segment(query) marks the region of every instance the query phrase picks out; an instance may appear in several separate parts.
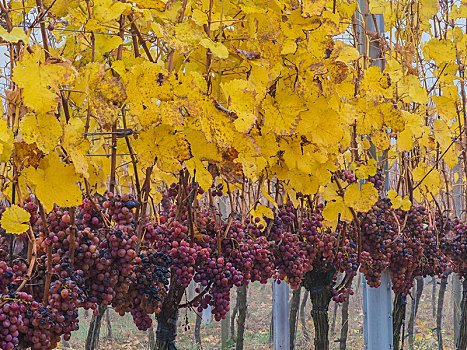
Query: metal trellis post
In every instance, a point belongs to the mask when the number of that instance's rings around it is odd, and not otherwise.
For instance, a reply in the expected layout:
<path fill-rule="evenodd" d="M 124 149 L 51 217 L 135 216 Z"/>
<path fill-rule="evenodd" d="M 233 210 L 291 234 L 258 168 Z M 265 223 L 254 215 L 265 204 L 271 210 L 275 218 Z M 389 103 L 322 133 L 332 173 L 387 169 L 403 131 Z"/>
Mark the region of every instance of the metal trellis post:
<path fill-rule="evenodd" d="M 393 330 L 391 282 L 388 270 L 385 270 L 381 277 L 381 286 L 377 288 L 371 288 L 367 283 L 365 278 L 362 279 L 363 287 L 364 338 L 364 350 L 388 350 L 393 349 Z M 368 0 L 358 0 L 359 9 L 356 15 L 362 26 L 357 26 L 356 38 L 358 39 L 358 48 L 361 54 L 367 53 L 369 58 L 374 61 L 370 64 L 383 68 L 383 62 L 381 58 L 381 52 L 378 41 L 370 38 L 364 31 L 379 32 L 381 36 L 384 34 L 384 20 L 382 15 L 372 16 L 369 12 Z M 388 186 L 388 175 L 386 171 L 385 189 L 387 192 Z"/>
<path fill-rule="evenodd" d="M 289 286 L 284 280 L 279 284 L 275 281 L 273 281 L 273 315 L 274 349 L 277 350 L 281 349 L 284 350 L 290 350 L 289 319 Z"/>

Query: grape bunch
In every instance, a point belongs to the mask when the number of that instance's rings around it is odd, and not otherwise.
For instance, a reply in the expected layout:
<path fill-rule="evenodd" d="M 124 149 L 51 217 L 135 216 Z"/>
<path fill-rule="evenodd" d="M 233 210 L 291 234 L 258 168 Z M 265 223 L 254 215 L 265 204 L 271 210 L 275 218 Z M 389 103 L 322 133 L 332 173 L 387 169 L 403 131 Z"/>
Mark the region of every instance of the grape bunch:
<path fill-rule="evenodd" d="M 24 293 L 10 293 L 6 294 L 0 294 L 0 349 L 12 350 L 19 344 L 20 332 L 24 325 L 23 320 L 23 316 L 27 308 L 26 303 L 32 302 L 32 297 Z"/>
<path fill-rule="evenodd" d="M 382 171 L 380 170 L 378 170 L 374 176 L 370 176 L 365 180 L 368 182 L 373 183 L 374 187 L 380 192 L 382 192 L 384 188 L 384 175 Z"/>
<path fill-rule="evenodd" d="M 103 209 L 107 209 L 110 217 L 112 221 L 116 224 L 115 229 L 124 229 L 128 226 L 133 223 L 134 215 L 133 210 L 138 207 L 139 207 L 140 203 L 135 199 L 133 195 L 125 194 L 119 195 L 115 195 L 111 192 L 106 193 L 107 200 L 102 203 Z"/>
<path fill-rule="evenodd" d="M 229 311 L 230 293 L 230 289 L 232 288 L 234 279 L 238 272 L 234 267 L 232 263 L 227 261 L 222 257 L 216 259 L 215 257 L 208 257 L 198 268 L 194 281 L 203 285 L 207 285 L 211 284 L 210 295 L 203 298 L 199 306 L 196 302 L 194 305 L 199 310 L 207 307 L 208 304 L 213 305 L 212 312 L 216 320 L 219 321 L 224 318 L 226 313 Z"/>
<path fill-rule="evenodd" d="M 271 230 L 269 239 L 273 242 L 275 247 L 274 254 L 276 271 L 274 277 L 281 280 L 286 278 L 291 287 L 295 289 L 299 287 L 303 278 L 304 273 L 311 269 L 310 262 L 306 253 L 306 244 L 300 240 L 295 223 L 295 216 L 293 203 L 289 201 L 284 205 L 279 207 L 278 215 L 274 219 Z"/>
<path fill-rule="evenodd" d="M 170 267 L 172 259 L 168 255 L 158 252 L 142 252 L 135 260 L 135 279 L 131 285 L 127 296 L 124 301 L 117 305 L 115 309 L 120 315 L 130 312 L 137 327 L 141 330 L 145 330 L 151 326 L 152 322 L 148 315 L 160 312 L 163 301 L 167 294 L 170 274 Z"/>
<path fill-rule="evenodd" d="M 144 331 L 148 330 L 151 326 L 152 324 L 152 320 L 150 316 L 143 310 L 139 304 L 141 300 L 137 299 L 133 302 L 135 303 L 133 307 L 131 308 L 130 313 L 133 319 L 133 321 L 139 330 Z"/>
<path fill-rule="evenodd" d="M 252 282 L 257 281 L 265 285 L 269 279 L 273 276 L 274 270 L 274 256 L 271 251 L 270 242 L 263 235 L 262 237 L 253 238 L 249 241 L 247 241 L 248 245 L 248 250 L 249 254 L 253 257 L 252 261 L 251 270 L 250 274 Z M 250 262 L 246 262 L 247 265 Z"/>
<path fill-rule="evenodd" d="M 175 282 L 185 288 L 189 285 L 194 275 L 195 271 L 195 263 L 197 259 L 198 251 L 198 245 L 194 244 L 192 248 L 187 241 L 181 241 L 179 244 L 177 241 L 173 241 L 172 246 L 173 248 L 169 251 L 169 255 L 172 257 L 173 261 L 172 271 L 173 273 L 173 278 L 177 281 Z"/>
<path fill-rule="evenodd" d="M 37 203 L 36 205 L 33 195 L 27 196 L 24 201 L 24 209 L 29 212 L 30 216 L 30 221 L 31 225 L 35 225 L 39 218 L 38 209 Z"/>
<path fill-rule="evenodd" d="M 79 208 L 78 220 L 80 225 L 84 228 L 88 227 L 93 230 L 97 230 L 104 227 L 103 217 L 109 219 L 109 213 L 103 213 L 101 204 L 92 199 L 85 198 Z"/>
<path fill-rule="evenodd" d="M 56 323 L 55 330 L 58 334 L 63 335 L 65 340 L 69 340 L 71 336 L 71 332 L 79 329 L 78 310 L 84 300 L 84 293 L 71 278 L 62 278 L 52 282 L 49 293 L 48 305 L 52 308 L 53 315 Z"/>
<path fill-rule="evenodd" d="M 445 255 L 451 260 L 454 271 L 458 273 L 460 277 L 467 277 L 467 225 L 459 219 L 455 218 L 452 222 L 449 233 L 441 241 L 441 248 Z"/>
<path fill-rule="evenodd" d="M 0 294 L 3 294 L 7 292 L 7 286 L 14 280 L 15 276 L 14 272 L 13 272 L 12 268 L 10 268 L 6 262 L 7 261 L 1 261 L 0 259 Z"/>
<path fill-rule="evenodd" d="M 28 306 L 23 318 L 23 326 L 19 331 L 24 334 L 24 338 L 21 343 L 26 347 L 30 347 L 33 349 L 55 349 L 60 341 L 61 333 L 60 334 L 61 326 L 57 323 L 64 315 L 55 313 L 57 310 L 36 301 L 32 301 Z"/>
<path fill-rule="evenodd" d="M 364 273 L 367 283 L 372 287 L 378 287 L 381 283 L 381 273 L 389 267 L 392 251 L 392 242 L 396 235 L 393 225 L 388 224 L 393 221 L 391 214 L 391 203 L 389 199 L 379 199 L 371 209 L 366 213 L 360 213 L 359 218 L 361 227 L 362 243 L 361 263 L 360 272 Z"/>
<path fill-rule="evenodd" d="M 392 282 L 392 288 L 396 294 L 406 295 L 412 287 L 414 279 L 418 275 L 423 275 L 430 272 L 425 270 L 426 266 L 426 262 L 423 258 L 425 237 L 428 235 L 427 214 L 424 207 L 420 206 L 412 206 L 407 212 L 400 209 L 396 210 L 394 214 L 398 221 L 392 220 L 395 230 L 400 230 L 399 226 L 403 223 L 402 231 L 397 235 L 392 244 L 392 252 L 389 269 Z"/>
<path fill-rule="evenodd" d="M 354 172 L 349 170 L 345 170 L 341 172 L 341 176 L 343 180 L 349 184 L 355 183 L 357 180 L 357 179 Z"/>

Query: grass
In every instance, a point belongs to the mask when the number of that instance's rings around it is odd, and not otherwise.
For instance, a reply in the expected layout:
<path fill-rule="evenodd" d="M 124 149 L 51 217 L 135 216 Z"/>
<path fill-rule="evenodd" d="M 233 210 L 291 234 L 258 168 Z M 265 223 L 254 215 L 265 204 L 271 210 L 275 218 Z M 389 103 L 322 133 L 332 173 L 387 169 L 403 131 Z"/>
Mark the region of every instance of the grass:
<path fill-rule="evenodd" d="M 269 341 L 269 333 L 272 304 L 272 289 L 270 285 L 262 285 L 255 283 L 248 288 L 248 310 L 244 342 L 246 350 L 258 350 L 273 349 Z M 148 337 L 147 332 L 138 331 L 129 314 L 121 317 L 111 310 L 110 317 L 112 328 L 112 341 L 104 340 L 107 333 L 107 326 L 104 318 L 101 330 L 100 348 L 112 350 L 118 349 L 139 350 L 148 348 Z M 433 350 L 438 348 L 436 331 L 432 330 L 437 326 L 432 316 L 431 285 L 426 284 L 422 297 L 415 327 L 414 350 Z M 349 330 L 347 344 L 347 349 L 352 350 L 363 349 L 362 298 L 362 292 L 360 287 L 351 299 L 349 310 Z M 195 350 L 194 335 L 195 313 L 190 310 L 180 310 L 177 344 L 178 350 Z M 443 336 L 445 349 L 454 349 L 453 338 L 453 303 L 451 289 L 449 284 L 445 298 L 443 318 Z M 201 335 L 203 350 L 221 350 L 221 325 L 213 320 L 210 324 L 201 324 Z M 80 330 L 74 333 L 69 343 L 71 349 L 83 349 L 92 314 L 85 318 L 84 311 L 80 311 Z M 340 337 L 341 323 L 340 310 L 339 306 L 337 314 L 335 333 L 330 335 L 331 350 L 339 349 L 339 343 L 334 341 Z M 297 329 L 296 349 L 313 349 L 313 345 L 305 341 L 300 322 Z M 308 302 L 306 310 L 306 327 L 309 335 L 313 340 L 313 326 L 310 314 L 311 307 Z M 236 292 L 232 289 L 231 298 L 231 307 L 235 306 Z M 334 306 L 332 302 L 329 311 L 330 325 L 332 321 Z M 235 349 L 233 341 L 229 340 L 229 349 Z M 406 312 L 410 312 L 411 297 Z M 403 349 L 408 349 L 407 339 Z"/>

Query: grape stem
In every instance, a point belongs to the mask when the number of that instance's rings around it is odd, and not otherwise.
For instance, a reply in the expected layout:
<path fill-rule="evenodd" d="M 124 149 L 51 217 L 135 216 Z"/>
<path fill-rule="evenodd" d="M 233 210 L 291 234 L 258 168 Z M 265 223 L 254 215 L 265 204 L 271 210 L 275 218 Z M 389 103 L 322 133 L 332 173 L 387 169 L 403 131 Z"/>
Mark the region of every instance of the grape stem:
<path fill-rule="evenodd" d="M 228 233 L 228 231 L 229 231 L 233 221 L 233 217 L 232 212 L 229 216 L 229 219 L 228 224 L 225 230 L 222 238 L 225 239 Z"/>
<path fill-rule="evenodd" d="M 177 206 L 176 221 L 178 221 L 180 220 L 182 205 L 181 206 L 182 200 L 182 195 L 183 197 L 182 191 L 183 193 L 182 189 L 184 188 L 184 176 L 183 171 L 180 171 L 179 177 L 180 175 L 179 182 L 178 192 L 177 199 Z"/>
<path fill-rule="evenodd" d="M 76 229 L 75 212 L 74 207 L 70 209 L 70 216 L 71 222 L 70 235 L 69 245 L 70 255 L 70 264 L 73 269 L 74 263 L 75 243 L 76 238 L 75 234 L 76 234 L 77 227 Z"/>
<path fill-rule="evenodd" d="M 50 242 L 46 248 L 47 259 L 46 274 L 46 279 L 44 289 L 43 303 L 46 305 L 48 304 L 48 300 L 51 281 L 52 275 L 52 243 Z M 38 199 L 37 202 L 39 208 L 39 212 L 42 219 L 45 237 L 49 238 L 49 230 L 47 225 L 47 221 L 42 203 Z"/>
<path fill-rule="evenodd" d="M 173 63 L 175 50 L 173 49 L 172 48 L 168 55 L 167 59 L 168 63 L 168 71 L 169 75 L 171 75 L 173 71 Z M 182 7 L 179 19 L 178 18 L 178 23 L 182 23 L 185 15 L 185 11 L 187 6 L 188 0 L 183 0 Z"/>
<path fill-rule="evenodd" d="M 146 43 L 141 33 L 135 23 L 135 19 L 134 19 L 132 14 L 130 14 L 127 16 L 130 22 L 131 30 L 134 34 L 135 33 L 138 39 L 139 43 L 143 46 L 143 50 L 144 50 L 150 62 L 154 63 L 154 60 Z"/>
<path fill-rule="evenodd" d="M 459 134 L 454 138 L 450 144 L 437 160 L 433 166 L 430 169 L 414 187 L 413 185 L 412 191 L 419 187 L 428 175 L 436 168 L 437 168 L 438 164 L 443 158 L 447 153 L 453 144 L 458 140 L 460 136 L 464 133 L 465 129 L 462 129 Z"/>
<path fill-rule="evenodd" d="M 188 227 L 190 235 L 190 247 L 193 247 L 194 241 L 194 232 L 195 234 L 194 227 L 192 210 L 192 204 L 194 199 L 195 193 L 195 183 L 196 169 L 194 169 L 194 171 L 192 179 L 191 189 L 189 198 L 189 202 L 187 206 L 188 212 L 188 223 L 189 227 Z"/>
<path fill-rule="evenodd" d="M 203 291 L 190 301 L 184 304 L 180 304 L 179 307 L 179 308 L 190 307 L 195 303 L 201 300 L 202 297 L 209 291 L 212 284 L 212 282 L 209 282 L 209 283 Z"/>
<path fill-rule="evenodd" d="M 46 61 L 50 56 L 47 34 L 46 32 L 45 23 L 43 18 L 45 14 L 43 7 L 43 5 L 42 0 L 36 0 L 36 4 L 38 9 L 39 14 L 38 19 L 40 18 L 39 22 L 43 44 L 45 55 Z"/>
<path fill-rule="evenodd" d="M 356 224 L 358 237 L 358 256 L 357 260 L 360 264 L 361 257 L 362 245 L 362 237 L 360 223 L 357 214 L 353 208 L 349 207 L 353 217 Z M 336 182 L 337 186 L 338 186 L 339 192 L 338 194 L 342 197 L 344 197 L 344 192 L 336 174 L 333 174 L 333 177 Z"/>
<path fill-rule="evenodd" d="M 86 192 L 86 194 L 88 198 L 91 202 L 92 206 L 93 206 L 94 210 L 98 212 L 102 220 L 102 221 L 107 229 L 110 228 L 110 224 L 109 222 L 102 212 L 99 208 L 97 208 L 96 204 L 94 201 L 92 196 L 91 196 L 89 184 L 88 180 L 85 177 L 84 181 Z"/>
<path fill-rule="evenodd" d="M 138 172 L 137 165 L 137 161 L 132 147 L 129 138 L 129 137 L 125 132 L 125 139 L 130 156 L 134 171 L 135 177 L 136 188 L 138 197 L 138 200 L 141 204 L 141 191 Z M 122 116 L 123 126 L 126 130 L 127 127 L 126 120 L 126 115 L 125 106 L 123 106 L 122 109 Z"/>
<path fill-rule="evenodd" d="M 112 142 L 111 151 L 111 164 L 110 175 L 109 190 L 110 192 L 114 192 L 116 183 L 116 168 L 117 146 L 117 136 L 115 132 L 116 132 L 117 126 L 117 121 L 113 123 L 112 128 L 112 135 L 111 144 Z"/>
<path fill-rule="evenodd" d="M 222 256 L 221 255 L 221 237 L 220 230 L 217 218 L 217 215 L 213 201 L 213 197 L 211 191 L 208 191 L 209 201 L 209 205 L 213 218 L 215 222 L 216 229 L 217 235 L 217 247 L 218 257 Z"/>
<path fill-rule="evenodd" d="M 137 231 L 137 247 L 136 251 L 138 255 L 141 245 L 141 241 L 144 223 L 145 223 L 145 218 L 147 206 L 149 193 L 150 191 L 150 180 L 153 167 L 151 166 L 146 169 L 146 176 L 145 181 L 143 185 L 144 195 L 143 201 L 141 204 L 141 211 L 139 217 L 139 221 Z"/>

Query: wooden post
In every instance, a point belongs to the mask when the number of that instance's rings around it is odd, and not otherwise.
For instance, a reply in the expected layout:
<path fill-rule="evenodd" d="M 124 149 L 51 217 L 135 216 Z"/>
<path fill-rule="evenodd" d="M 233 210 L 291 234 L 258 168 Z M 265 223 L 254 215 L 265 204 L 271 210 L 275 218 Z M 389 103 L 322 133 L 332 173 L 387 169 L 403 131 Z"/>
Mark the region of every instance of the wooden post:
<path fill-rule="evenodd" d="M 229 343 L 230 323 L 230 313 L 229 311 L 226 315 L 225 319 L 221 319 L 221 346 L 222 350 L 226 350 L 229 349 Z"/>

